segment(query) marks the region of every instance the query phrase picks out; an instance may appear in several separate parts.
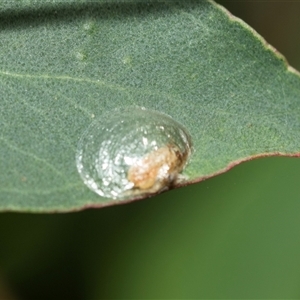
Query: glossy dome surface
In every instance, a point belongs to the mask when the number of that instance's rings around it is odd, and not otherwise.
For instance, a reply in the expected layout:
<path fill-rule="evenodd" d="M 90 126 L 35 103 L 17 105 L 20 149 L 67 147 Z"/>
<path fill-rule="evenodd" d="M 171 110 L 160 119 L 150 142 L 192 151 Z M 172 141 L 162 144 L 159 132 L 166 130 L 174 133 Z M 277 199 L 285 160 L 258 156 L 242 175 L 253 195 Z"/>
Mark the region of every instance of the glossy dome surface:
<path fill-rule="evenodd" d="M 76 155 L 76 162 L 78 171 L 85 184 L 92 190 L 101 196 L 116 199 L 125 199 L 143 197 L 167 189 L 177 180 L 178 176 L 188 161 L 191 151 L 191 137 L 183 126 L 167 115 L 156 111 L 142 108 L 130 108 L 123 110 L 116 110 L 95 120 L 83 134 L 79 142 Z"/>

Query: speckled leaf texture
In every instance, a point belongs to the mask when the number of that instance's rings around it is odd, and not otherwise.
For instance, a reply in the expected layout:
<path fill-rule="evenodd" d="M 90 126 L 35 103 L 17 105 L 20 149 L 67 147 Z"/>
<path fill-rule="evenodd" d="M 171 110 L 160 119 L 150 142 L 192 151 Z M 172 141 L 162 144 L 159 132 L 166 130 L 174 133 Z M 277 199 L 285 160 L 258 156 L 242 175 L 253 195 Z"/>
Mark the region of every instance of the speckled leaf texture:
<path fill-rule="evenodd" d="M 185 172 L 193 183 L 223 172 L 239 162 L 260 156 L 276 155 L 299 156 L 300 148 L 300 74 L 286 64 L 286 60 L 248 26 L 221 7 L 210 1 L 153 2 L 105 1 L 92 2 L 80 1 L 1 1 L 0 8 L 0 170 L 0 211 L 46 212 L 63 212 L 115 204 L 113 200 L 101 198 L 86 187 L 79 176 L 75 165 L 75 153 L 79 138 L 93 120 L 103 114 L 109 114 L 115 107 L 141 106 L 166 113 L 184 125 L 189 131 L 193 139 L 194 149 L 193 157 Z"/>

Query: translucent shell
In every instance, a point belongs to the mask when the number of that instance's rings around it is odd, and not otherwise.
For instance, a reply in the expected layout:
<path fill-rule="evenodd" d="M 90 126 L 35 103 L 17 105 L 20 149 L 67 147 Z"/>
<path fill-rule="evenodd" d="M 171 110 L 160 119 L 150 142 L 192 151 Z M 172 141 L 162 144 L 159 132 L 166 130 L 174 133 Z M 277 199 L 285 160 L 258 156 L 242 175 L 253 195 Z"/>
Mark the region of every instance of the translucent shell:
<path fill-rule="evenodd" d="M 185 166 L 190 156 L 192 147 L 190 135 L 184 127 L 167 115 L 159 112 L 142 108 L 132 108 L 111 112 L 94 121 L 84 133 L 79 142 L 76 155 L 76 162 L 78 171 L 85 184 L 92 190 L 101 196 L 116 199 L 134 199 L 157 193 L 170 187 L 179 180 L 179 174 Z"/>

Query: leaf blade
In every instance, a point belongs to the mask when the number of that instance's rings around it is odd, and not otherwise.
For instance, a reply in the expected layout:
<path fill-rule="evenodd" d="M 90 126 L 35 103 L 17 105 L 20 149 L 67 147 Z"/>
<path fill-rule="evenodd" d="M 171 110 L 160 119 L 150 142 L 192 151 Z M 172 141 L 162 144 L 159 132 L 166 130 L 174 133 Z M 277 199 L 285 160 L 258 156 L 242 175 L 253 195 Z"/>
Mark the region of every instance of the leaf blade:
<path fill-rule="evenodd" d="M 0 149 L 4 154 L 1 163 L 2 174 L 0 192 L 0 209 L 23 211 L 68 211 L 89 206 L 104 206 L 116 203 L 93 194 L 83 185 L 76 171 L 75 160 L 76 145 L 82 133 L 94 118 L 120 107 L 136 105 L 158 110 L 168 114 L 186 126 L 192 135 L 195 151 L 191 162 L 185 171 L 192 181 L 197 181 L 221 172 L 234 163 L 258 156 L 279 154 L 297 156 L 300 151 L 300 114 L 299 107 L 300 83 L 299 74 L 288 67 L 283 57 L 277 54 L 248 26 L 227 14 L 225 10 L 207 1 L 200 2 L 170 3 L 76 4 L 39 8 L 39 16 L 23 10 L 20 19 L 7 15 L 1 35 L 1 52 L 3 56 L 0 71 L 1 96 L 4 109 L 1 114 Z"/>

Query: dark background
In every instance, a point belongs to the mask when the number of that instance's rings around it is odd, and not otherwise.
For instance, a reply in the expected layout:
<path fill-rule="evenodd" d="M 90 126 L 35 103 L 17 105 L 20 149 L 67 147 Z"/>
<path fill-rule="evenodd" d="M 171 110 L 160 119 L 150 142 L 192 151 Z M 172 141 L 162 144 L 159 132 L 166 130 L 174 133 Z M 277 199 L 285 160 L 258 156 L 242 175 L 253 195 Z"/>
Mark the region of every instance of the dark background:
<path fill-rule="evenodd" d="M 239 165 L 227 173 L 197 184 L 169 192 L 150 199 L 124 205 L 67 214 L 43 215 L 8 213 L 0 214 L 0 299 L 86 299 L 121 298 L 300 298 L 300 195 L 300 159 L 275 157 L 255 160 Z M 278 1 L 218 1 L 250 25 L 281 53 L 285 55 L 291 65 L 300 71 L 300 2 Z"/>

